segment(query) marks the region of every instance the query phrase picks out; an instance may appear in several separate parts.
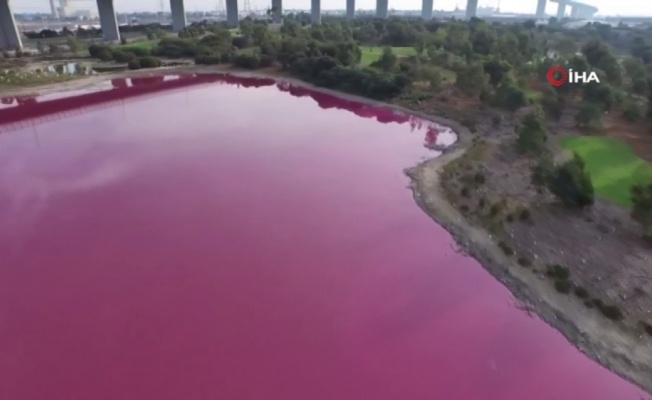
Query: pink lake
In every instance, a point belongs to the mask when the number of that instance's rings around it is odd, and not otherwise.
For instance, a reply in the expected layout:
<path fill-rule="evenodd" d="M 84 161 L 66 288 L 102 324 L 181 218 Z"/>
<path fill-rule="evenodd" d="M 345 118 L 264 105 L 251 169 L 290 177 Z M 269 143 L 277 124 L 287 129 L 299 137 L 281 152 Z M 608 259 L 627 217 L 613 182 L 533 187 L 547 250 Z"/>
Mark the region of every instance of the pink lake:
<path fill-rule="evenodd" d="M 567 400 L 639 400 L 645 393 L 585 357 L 552 328 L 520 310 L 515 299 L 474 260 L 459 253 L 451 237 L 416 206 L 402 170 L 437 154 L 423 146 L 427 141 L 451 139 L 433 134 L 432 123 L 376 107 L 371 107 L 267 80 L 215 76 L 172 77 L 145 81 L 116 80 L 97 90 L 2 102 L 0 116 L 0 196 L 0 400 L 154 399 L 159 400 Z"/>

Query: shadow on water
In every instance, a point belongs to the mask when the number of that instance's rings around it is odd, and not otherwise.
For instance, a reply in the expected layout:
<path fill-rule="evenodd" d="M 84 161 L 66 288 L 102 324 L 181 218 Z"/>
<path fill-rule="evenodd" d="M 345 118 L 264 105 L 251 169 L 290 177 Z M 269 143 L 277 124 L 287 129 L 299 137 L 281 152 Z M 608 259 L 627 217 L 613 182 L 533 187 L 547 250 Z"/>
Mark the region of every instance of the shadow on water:
<path fill-rule="evenodd" d="M 226 74 L 183 74 L 181 75 L 161 75 L 127 78 L 115 78 L 110 81 L 111 87 L 107 90 L 97 90 L 77 95 L 45 100 L 37 95 L 27 96 L 5 97 L 0 98 L 0 133 L 25 127 L 23 122 L 37 122 L 33 120 L 58 114 L 63 116 L 74 110 L 76 114 L 107 106 L 113 102 L 160 92 L 165 90 L 178 89 L 196 85 L 211 83 L 220 83 L 246 88 L 256 88 L 276 86 L 278 90 L 296 97 L 310 97 L 323 109 L 337 109 L 349 111 L 362 118 L 374 119 L 383 124 L 395 123 L 400 124 L 409 123 L 413 131 L 427 128 L 424 146 L 439 151 L 455 142 L 456 134 L 449 128 L 389 108 L 349 100 L 302 86 L 270 78 L 252 77 L 244 77 Z M 58 66 L 72 72 L 79 64 L 70 63 Z M 52 117 L 44 120 L 51 121 Z"/>

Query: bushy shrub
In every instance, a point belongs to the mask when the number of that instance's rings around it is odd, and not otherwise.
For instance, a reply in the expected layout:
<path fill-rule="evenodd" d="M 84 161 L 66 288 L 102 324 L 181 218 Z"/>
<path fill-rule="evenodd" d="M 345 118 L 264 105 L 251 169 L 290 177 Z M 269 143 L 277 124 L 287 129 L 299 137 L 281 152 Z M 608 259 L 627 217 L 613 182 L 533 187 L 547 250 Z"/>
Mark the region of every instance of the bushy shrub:
<path fill-rule="evenodd" d="M 652 336 L 652 325 L 644 321 L 641 321 L 640 324 L 645 332 L 649 335 Z"/>
<path fill-rule="evenodd" d="M 195 58 L 195 62 L 196 64 L 205 65 L 212 65 L 219 64 L 223 61 L 220 55 L 201 55 L 196 57 Z"/>
<path fill-rule="evenodd" d="M 572 286 L 570 282 L 566 280 L 555 280 L 554 286 L 557 291 L 564 294 L 569 294 L 571 290 Z"/>
<path fill-rule="evenodd" d="M 156 68 L 161 66 L 162 62 L 159 58 L 151 56 L 147 56 L 145 57 L 139 57 L 138 59 L 139 65 L 140 63 L 141 68 Z"/>
<path fill-rule="evenodd" d="M 100 51 L 97 58 L 98 58 L 102 61 L 108 62 L 113 60 L 113 52 L 110 50 L 112 49 L 104 49 Z"/>
<path fill-rule="evenodd" d="M 532 263 L 532 261 L 528 258 L 524 256 L 522 256 L 518 258 L 518 264 L 524 267 L 527 267 L 531 265 Z"/>
<path fill-rule="evenodd" d="M 273 65 L 274 61 L 273 57 L 269 55 L 262 54 L 261 56 L 260 54 L 260 67 L 263 68 L 269 67 Z"/>
<path fill-rule="evenodd" d="M 553 265 L 549 265 L 546 270 L 546 275 L 557 280 L 568 280 L 570 277 L 570 270 L 566 267 L 564 267 L 558 264 Z"/>
<path fill-rule="evenodd" d="M 236 56 L 232 61 L 234 66 L 241 68 L 250 69 L 256 69 L 260 67 L 261 59 L 256 55 L 240 54 Z"/>
<path fill-rule="evenodd" d="M 170 37 L 162 39 L 152 53 L 153 55 L 170 58 L 195 58 L 198 54 L 198 46 L 196 42 L 191 39 L 177 38 Z"/>
<path fill-rule="evenodd" d="M 515 253 L 513 249 L 504 241 L 500 241 L 498 244 L 499 248 L 502 250 L 505 255 L 510 256 L 514 255 Z"/>
<path fill-rule="evenodd" d="M 574 290 L 575 295 L 579 298 L 584 299 L 588 298 L 589 294 L 587 290 L 583 287 L 579 286 L 576 286 Z"/>
<path fill-rule="evenodd" d="M 120 49 L 122 51 L 128 53 L 130 53 L 137 57 L 143 57 L 151 55 L 152 53 L 150 49 L 138 47 L 129 47 Z"/>
<path fill-rule="evenodd" d="M 100 58 L 100 54 L 105 51 L 110 51 L 111 50 L 109 46 L 100 44 L 93 44 L 88 47 L 88 49 L 89 55 L 93 58 Z"/>
<path fill-rule="evenodd" d="M 591 206 L 594 202 L 594 189 L 589 175 L 585 168 L 584 163 L 576 153 L 574 158 L 555 168 L 552 173 L 548 182 L 548 189 L 564 204 L 568 206 L 579 207 Z"/>
<path fill-rule="evenodd" d="M 622 312 L 617 306 L 611 305 L 603 305 L 600 309 L 601 313 L 607 318 L 611 320 L 617 321 L 621 320 L 625 317 L 624 316 Z"/>
<path fill-rule="evenodd" d="M 237 48 L 239 49 L 243 49 L 248 47 L 251 45 L 250 41 L 247 37 L 243 36 L 237 36 L 232 38 L 232 45 Z"/>
<path fill-rule="evenodd" d="M 132 53 L 128 53 L 120 50 L 113 50 L 112 55 L 113 53 L 113 59 L 117 62 L 123 63 L 127 63 L 134 59 L 135 57 Z"/>
<path fill-rule="evenodd" d="M 138 59 L 133 59 L 128 62 L 128 69 L 133 70 L 141 69 L 141 67 L 140 63 Z"/>

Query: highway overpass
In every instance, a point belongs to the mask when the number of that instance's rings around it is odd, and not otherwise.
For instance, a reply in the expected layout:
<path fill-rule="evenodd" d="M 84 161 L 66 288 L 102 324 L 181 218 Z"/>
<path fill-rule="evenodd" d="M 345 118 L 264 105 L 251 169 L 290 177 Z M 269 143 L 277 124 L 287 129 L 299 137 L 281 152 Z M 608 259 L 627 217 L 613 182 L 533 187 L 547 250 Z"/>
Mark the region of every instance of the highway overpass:
<path fill-rule="evenodd" d="M 21 38 L 10 7 L 10 0 L 0 0 L 0 49 L 17 49 L 22 48 Z M 98 9 L 103 37 L 106 41 L 115 42 L 120 40 L 120 35 L 114 7 L 113 0 L 96 0 Z M 576 1 L 566 0 L 550 0 L 558 3 L 558 18 L 563 19 L 567 5 L 571 7 L 571 17 L 580 18 L 588 18 L 597 12 L 597 8 Z M 187 24 L 184 0 L 169 0 L 172 17 L 173 30 L 177 32 L 183 29 Z M 238 0 L 226 0 L 227 23 L 231 26 L 237 26 L 239 21 Z M 321 24 L 321 0 L 311 0 L 311 18 L 313 24 Z M 376 17 L 381 18 L 387 18 L 388 14 L 389 0 L 376 0 Z M 433 13 L 434 0 L 422 0 L 422 18 L 431 20 Z M 273 12 L 275 22 L 282 22 L 282 0 L 270 0 Z M 478 0 L 467 0 L 466 15 L 469 19 L 476 16 Z M 538 0 L 534 17 L 538 19 L 545 19 L 545 8 L 547 0 Z M 355 0 L 340 0 L 346 3 L 346 16 L 352 19 L 355 15 Z M 18 3 L 22 0 L 12 0 Z"/>
<path fill-rule="evenodd" d="M 570 18 L 577 19 L 587 19 L 592 18 L 594 14 L 598 12 L 598 8 L 577 1 L 567 0 L 549 0 L 552 2 L 558 3 L 557 15 L 556 16 L 559 20 L 565 17 L 566 8 L 571 7 Z"/>

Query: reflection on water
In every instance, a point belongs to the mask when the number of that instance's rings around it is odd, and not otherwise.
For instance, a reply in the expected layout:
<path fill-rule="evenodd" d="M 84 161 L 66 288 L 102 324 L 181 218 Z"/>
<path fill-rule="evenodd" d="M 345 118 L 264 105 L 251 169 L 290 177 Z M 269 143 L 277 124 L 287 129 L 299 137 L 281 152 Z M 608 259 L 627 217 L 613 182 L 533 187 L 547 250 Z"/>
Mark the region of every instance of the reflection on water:
<path fill-rule="evenodd" d="M 232 85 L 239 88 L 256 88 L 276 86 L 280 91 L 289 93 L 295 97 L 308 97 L 315 100 L 321 109 L 339 109 L 349 111 L 360 117 L 374 119 L 381 123 L 409 124 L 412 131 L 425 131 L 424 145 L 432 150 L 440 151 L 454 143 L 457 137 L 451 128 L 382 106 L 348 100 L 334 95 L 284 81 L 278 82 L 272 78 L 250 77 L 242 77 L 225 74 L 183 74 L 179 75 L 158 75 L 128 78 L 115 78 L 110 81 L 113 90 L 92 92 L 87 94 L 65 97 L 39 102 L 39 96 L 6 97 L 0 98 L 0 132 L 12 129 L 6 124 L 73 109 L 78 110 L 83 107 L 90 111 L 90 106 L 103 104 L 113 101 L 124 100 L 126 96 L 138 96 L 163 90 L 198 84 L 213 83 Z M 3 108 L 32 105 L 33 107 L 3 112 Z M 53 120 L 49 118 L 43 121 Z"/>

